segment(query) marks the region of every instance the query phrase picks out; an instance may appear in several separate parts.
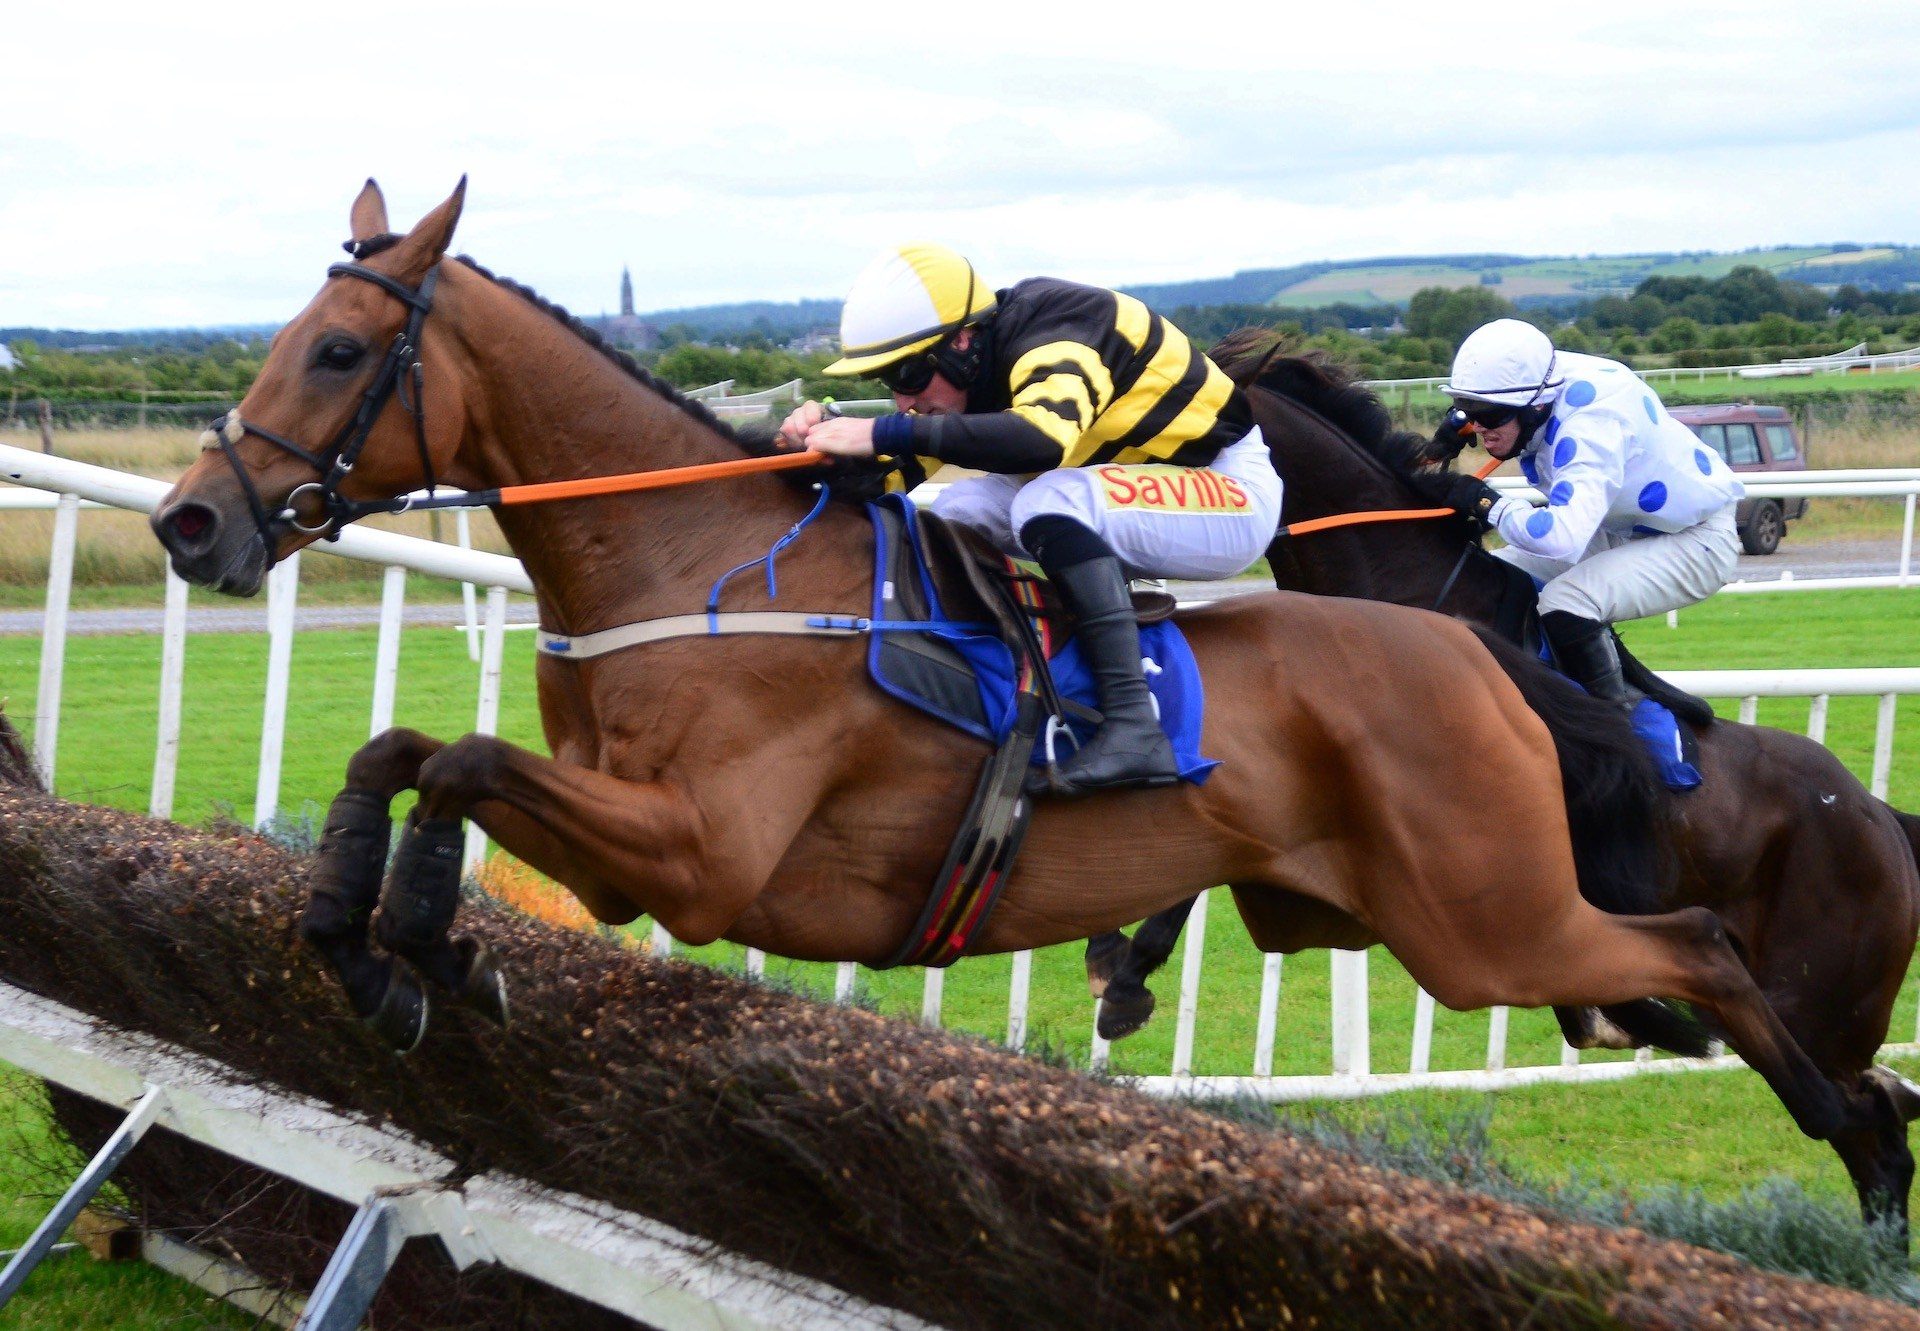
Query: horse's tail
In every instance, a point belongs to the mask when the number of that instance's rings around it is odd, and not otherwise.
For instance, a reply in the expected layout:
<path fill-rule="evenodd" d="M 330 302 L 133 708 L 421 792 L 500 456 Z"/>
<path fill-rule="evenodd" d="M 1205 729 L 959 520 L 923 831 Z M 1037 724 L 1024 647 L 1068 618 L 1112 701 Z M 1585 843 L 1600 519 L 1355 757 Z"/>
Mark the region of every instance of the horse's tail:
<path fill-rule="evenodd" d="M 1594 907 L 1616 914 L 1653 914 L 1665 910 L 1673 864 L 1668 837 L 1669 801 L 1642 746 L 1617 704 L 1591 697 L 1491 630 L 1475 627 L 1476 632 L 1553 736 L 1561 771 L 1579 892 Z M 1654 997 L 1602 1007 L 1601 1012 L 1639 1047 L 1651 1046 L 1697 1058 L 1709 1052 L 1711 1034 L 1687 1008 Z"/>
<path fill-rule="evenodd" d="M 1553 736 L 1562 776 L 1569 827 L 1581 894 L 1597 908 L 1618 914 L 1654 914 L 1664 910 L 1673 867 L 1668 836 L 1668 802 L 1642 745 L 1618 705 L 1591 697 L 1491 631 L 1477 626 L 1475 631 Z"/>

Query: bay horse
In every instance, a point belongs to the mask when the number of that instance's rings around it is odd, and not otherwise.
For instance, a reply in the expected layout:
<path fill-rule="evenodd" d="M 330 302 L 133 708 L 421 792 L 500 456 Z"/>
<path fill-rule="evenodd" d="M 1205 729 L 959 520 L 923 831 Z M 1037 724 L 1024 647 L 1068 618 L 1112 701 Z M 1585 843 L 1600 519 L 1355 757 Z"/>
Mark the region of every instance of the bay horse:
<path fill-rule="evenodd" d="M 1873 1108 L 1870 1126 L 1832 1138 L 1870 1222 L 1885 1218 L 1904 1234 L 1914 1165 L 1905 1126 L 1920 1114 L 1920 1089 L 1874 1062 L 1912 955 L 1920 912 L 1920 819 L 1874 798 L 1828 749 L 1800 734 L 1724 721 L 1631 662 L 1632 681 L 1668 701 L 1698 737 L 1704 785 L 1671 803 L 1681 871 L 1661 907 L 1709 907 L 1794 1037 L 1829 1077 L 1864 1094 Z M 1234 334 L 1211 353 L 1249 392 L 1285 486 L 1284 523 L 1354 512 L 1430 508 L 1405 478 L 1437 464 L 1418 435 L 1395 431 L 1380 399 L 1324 361 L 1275 353 L 1271 335 Z M 1478 531 L 1459 518 L 1348 526 L 1276 541 L 1268 555 L 1276 584 L 1282 588 L 1439 610 L 1511 634 L 1533 602 L 1531 580 L 1482 549 Z M 1145 1023 L 1155 1004 L 1143 980 L 1170 957 L 1192 905 L 1179 904 L 1142 924 L 1130 940 L 1116 932 L 1089 941 L 1088 970 L 1108 1032 L 1127 1033 Z M 1581 1047 L 1626 1045 L 1590 1010 L 1558 1010 L 1569 1041 Z M 1354 921 L 1328 920 L 1319 937 L 1296 936 L 1297 946 L 1363 946 L 1372 939 Z"/>
<path fill-rule="evenodd" d="M 1223 764 L 1204 784 L 1045 804 L 1035 814 L 1014 879 L 976 939 L 974 951 L 1017 951 L 1090 937 L 1228 883 L 1252 935 L 1264 948 L 1291 946 L 1302 916 L 1354 921 L 1382 941 L 1440 1003 L 1602 1005 L 1668 997 L 1696 1005 L 1767 1080 L 1802 1131 L 1820 1139 L 1862 1130 L 1872 1105 L 1824 1076 L 1794 1042 L 1727 942 L 1711 911 L 1613 914 L 1583 894 L 1565 801 L 1618 827 L 1612 882 L 1621 901 L 1650 901 L 1661 889 L 1664 843 L 1655 805 L 1629 766 L 1586 772 L 1554 747 L 1602 706 L 1543 676 L 1554 730 L 1473 631 L 1446 618 L 1385 604 L 1274 592 L 1186 614 L 1181 621 L 1207 682 L 1204 751 Z M 970 792 L 984 744 L 898 704 L 864 679 L 864 643 L 806 637 L 676 637 L 580 661 L 542 657 L 536 673 L 549 759 L 490 735 L 448 741 L 394 728 L 350 759 L 345 789 L 333 803 L 302 931 L 336 969 L 356 1012 L 402 1046 L 424 1029 L 426 994 L 445 990 L 502 1020 L 504 1000 L 490 960 L 452 932 L 457 905 L 461 819 L 569 889 L 601 921 L 618 926 L 646 913 L 692 945 L 722 939 L 803 960 L 883 963 L 912 926 Z M 151 517 L 175 569 L 191 582 L 242 595 L 256 591 L 268 567 L 338 527 L 352 504 L 392 498 L 438 480 L 469 490 L 739 459 L 747 445 L 705 410 L 604 349 L 587 328 L 531 293 L 447 252 L 464 201 L 465 182 L 404 236 L 389 232 L 384 198 L 370 180 L 350 208 L 355 263 L 334 266 L 313 300 L 280 333 L 243 401 Z M 795 527 L 811 500 L 780 478 L 753 476 L 719 491 L 653 491 L 499 509 L 500 526 L 535 584 L 542 625 L 569 635 L 699 611 L 710 586 Z M 863 510 L 830 503 L 780 558 L 779 608 L 862 616 L 868 609 L 875 552 Z M 1483 818 L 1485 792 L 1529 792 L 1541 809 L 1524 827 Z M 419 792 L 382 887 L 389 804 L 403 789 Z M 728 585 L 722 610 L 764 610 L 772 597 L 741 578 Z M 1598 743 L 1583 751 L 1600 770 L 1618 755 Z"/>

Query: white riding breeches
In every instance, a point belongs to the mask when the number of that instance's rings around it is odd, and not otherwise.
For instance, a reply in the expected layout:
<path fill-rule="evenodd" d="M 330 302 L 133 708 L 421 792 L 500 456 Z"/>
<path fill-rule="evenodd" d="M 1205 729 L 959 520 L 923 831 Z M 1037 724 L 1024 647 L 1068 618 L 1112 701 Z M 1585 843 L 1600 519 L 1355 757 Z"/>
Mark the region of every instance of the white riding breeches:
<path fill-rule="evenodd" d="M 1734 577 L 1740 545 L 1735 522 L 1735 503 L 1729 505 L 1693 526 L 1674 533 L 1632 535 L 1600 529 L 1579 560 L 1569 563 L 1547 559 L 1508 547 L 1495 552 L 1497 557 L 1520 567 L 1544 584 L 1537 603 L 1541 613 L 1559 611 L 1602 623 L 1622 622 L 1689 606 L 1705 600 Z"/>
<path fill-rule="evenodd" d="M 935 501 L 931 510 L 945 519 L 979 530 L 1005 553 L 1021 558 L 1033 558 L 1020 544 L 1017 533 L 1034 517 L 1064 515 L 1097 532 L 1114 551 L 1130 577 L 1201 579 L 1236 576 L 1264 554 L 1276 534 L 1281 510 L 1282 485 L 1258 427 L 1239 442 L 1224 449 L 1206 469 L 1160 464 L 1113 464 L 1049 471 L 1030 476 L 989 474 L 953 482 Z"/>

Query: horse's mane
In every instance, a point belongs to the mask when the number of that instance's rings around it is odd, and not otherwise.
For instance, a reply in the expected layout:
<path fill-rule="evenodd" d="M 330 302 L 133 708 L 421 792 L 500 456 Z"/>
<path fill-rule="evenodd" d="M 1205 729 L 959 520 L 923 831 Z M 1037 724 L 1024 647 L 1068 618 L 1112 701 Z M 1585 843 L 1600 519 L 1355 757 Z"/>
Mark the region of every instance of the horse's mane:
<path fill-rule="evenodd" d="M 494 284 L 508 290 L 558 322 L 643 387 L 752 456 L 769 456 L 780 451 L 774 442 L 775 427 L 771 424 L 743 431 L 720 418 L 705 405 L 651 373 L 627 352 L 608 343 L 595 328 L 525 285 L 494 273 L 466 254 L 456 260 Z M 779 472 L 781 479 L 798 488 L 810 488 L 815 482 L 825 482 L 834 498 L 856 503 L 877 495 L 884 487 L 885 470 L 853 459 L 839 459 L 831 465 Z"/>
<path fill-rule="evenodd" d="M 1429 442 L 1414 432 L 1396 429 L 1382 399 L 1321 351 L 1284 355 L 1289 339 L 1265 328 L 1243 328 L 1227 335 L 1207 353 L 1240 387 L 1262 387 L 1319 415 L 1395 473 L 1405 478 L 1430 467 Z"/>

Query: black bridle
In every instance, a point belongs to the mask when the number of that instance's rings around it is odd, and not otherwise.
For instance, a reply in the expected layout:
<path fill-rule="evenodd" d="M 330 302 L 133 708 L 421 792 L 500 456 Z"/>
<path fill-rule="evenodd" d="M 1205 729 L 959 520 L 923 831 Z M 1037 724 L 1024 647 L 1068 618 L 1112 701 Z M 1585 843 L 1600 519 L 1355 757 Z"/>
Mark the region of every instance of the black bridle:
<path fill-rule="evenodd" d="M 349 276 L 381 287 L 410 308 L 407 324 L 394 340 L 354 415 L 324 452 L 315 452 L 290 439 L 241 418 L 237 409 L 213 421 L 205 447 L 217 447 L 224 455 L 244 491 L 258 531 L 270 556 L 275 543 L 273 524 L 282 521 L 296 530 L 336 541 L 344 526 L 368 514 L 403 512 L 410 506 L 406 498 L 359 502 L 343 496 L 338 489 L 355 466 L 382 411 L 395 395 L 412 418 L 426 490 L 438 488 L 426 438 L 424 419 L 423 370 L 419 352 L 423 325 L 431 309 L 440 270 L 436 264 L 416 290 L 357 262 L 331 264 L 327 277 Z M 270 514 L 234 445 L 248 435 L 256 436 L 313 467 L 321 479 L 294 488 L 278 512 Z M 326 515 L 316 527 L 301 523 L 294 504 L 308 490 L 316 493 Z"/>

